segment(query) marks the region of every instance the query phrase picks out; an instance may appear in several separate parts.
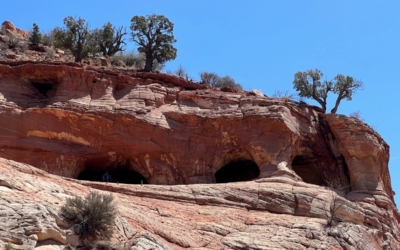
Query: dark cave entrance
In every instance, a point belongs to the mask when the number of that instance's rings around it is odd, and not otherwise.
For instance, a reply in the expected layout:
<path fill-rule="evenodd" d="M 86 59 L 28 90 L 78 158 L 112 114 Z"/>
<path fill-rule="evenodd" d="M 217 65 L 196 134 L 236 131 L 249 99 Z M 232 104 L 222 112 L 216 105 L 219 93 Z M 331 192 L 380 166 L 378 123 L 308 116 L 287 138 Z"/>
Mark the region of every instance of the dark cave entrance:
<path fill-rule="evenodd" d="M 32 84 L 40 93 L 46 97 L 47 97 L 47 95 L 48 91 L 52 90 L 53 86 L 52 84 L 47 84 L 35 82 L 32 82 Z"/>
<path fill-rule="evenodd" d="M 92 162 L 85 165 L 85 170 L 80 173 L 77 179 L 81 180 L 96 181 L 101 181 L 101 177 L 108 171 L 109 175 L 111 176 L 112 180 L 111 182 L 117 183 L 134 184 L 148 184 L 147 179 L 143 175 L 136 171 L 132 169 L 131 165 L 126 163 L 114 164 L 98 164 L 103 161 Z"/>
<path fill-rule="evenodd" d="M 243 161 L 237 161 L 231 162 L 223 167 L 215 173 L 216 184 L 217 183 L 223 183 L 234 182 L 249 181 L 259 177 L 260 171 L 257 164 L 254 162 L 250 160 L 245 160 Z"/>
<path fill-rule="evenodd" d="M 47 98 L 52 90 L 56 88 L 54 87 L 59 84 L 59 81 L 56 79 L 36 79 L 34 80 L 30 80 L 31 83 L 34 88 L 41 94 L 45 97 Z"/>
<path fill-rule="evenodd" d="M 324 182 L 319 169 L 318 168 L 317 160 L 313 156 L 307 155 L 300 155 L 302 156 L 297 156 L 293 159 L 292 164 L 292 168 L 298 176 L 300 176 L 304 182 L 317 185 L 323 186 Z"/>

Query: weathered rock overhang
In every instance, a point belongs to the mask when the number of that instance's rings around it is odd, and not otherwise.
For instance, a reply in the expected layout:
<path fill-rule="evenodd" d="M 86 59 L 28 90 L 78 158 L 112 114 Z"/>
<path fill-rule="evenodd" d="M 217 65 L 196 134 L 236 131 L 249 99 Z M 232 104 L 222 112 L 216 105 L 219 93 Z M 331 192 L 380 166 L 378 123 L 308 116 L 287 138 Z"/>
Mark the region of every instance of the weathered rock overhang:
<path fill-rule="evenodd" d="M 350 194 L 361 193 L 375 194 L 385 206 L 387 197 L 393 201 L 393 197 L 388 170 L 389 147 L 378 134 L 365 124 L 355 119 L 337 115 L 321 114 L 318 108 L 286 100 L 253 95 L 247 92 L 226 92 L 205 87 L 170 75 L 127 71 L 105 68 L 87 67 L 73 63 L 67 64 L 24 62 L 4 63 L 0 64 L 0 157 L 27 163 L 55 174 L 75 178 L 93 173 L 93 181 L 105 170 L 136 174 L 147 182 L 154 184 L 216 183 L 216 172 L 227 166 L 232 166 L 239 162 L 253 163 L 259 168 L 248 174 L 249 178 L 270 178 L 278 175 L 313 184 L 333 187 Z"/>

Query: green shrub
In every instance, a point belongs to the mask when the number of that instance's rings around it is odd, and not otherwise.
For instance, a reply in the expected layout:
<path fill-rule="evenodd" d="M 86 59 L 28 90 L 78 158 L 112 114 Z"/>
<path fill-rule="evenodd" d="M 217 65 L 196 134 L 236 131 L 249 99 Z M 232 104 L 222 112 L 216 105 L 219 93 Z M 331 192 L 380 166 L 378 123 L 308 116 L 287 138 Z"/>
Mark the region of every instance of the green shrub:
<path fill-rule="evenodd" d="M 5 250 L 14 250 L 14 248 L 10 242 L 8 242 L 5 246 Z"/>
<path fill-rule="evenodd" d="M 125 66 L 129 67 L 133 67 L 136 69 L 141 69 L 144 67 L 145 59 L 143 54 L 135 54 L 132 50 L 132 52 L 125 53 L 125 52 L 118 53 L 114 55 L 109 57 L 109 59 L 112 65 L 117 66 L 121 66 L 125 65 Z M 121 65 L 121 61 L 122 63 L 123 65 Z"/>
<path fill-rule="evenodd" d="M 42 43 L 42 36 L 39 30 L 39 28 L 37 24 L 35 23 L 34 22 L 32 32 L 30 34 L 29 40 L 31 43 L 32 44 L 36 45 L 40 43 Z"/>
<path fill-rule="evenodd" d="M 204 84 L 213 87 L 220 87 L 218 88 L 227 87 L 240 90 L 244 89 L 243 88 L 242 85 L 236 82 L 233 78 L 228 75 L 227 76 L 221 77 L 217 74 L 213 72 L 201 72 L 200 75 L 201 80 L 201 84 Z"/>
<path fill-rule="evenodd" d="M 227 76 L 221 77 L 216 85 L 216 87 L 227 87 L 235 89 L 241 90 L 244 88 L 240 85 L 242 84 L 236 83 L 236 82 L 233 78 L 228 75 Z"/>
<path fill-rule="evenodd" d="M 73 231 L 81 240 L 88 239 L 109 239 L 113 233 L 113 227 L 115 223 L 116 209 L 113 203 L 113 195 L 103 195 L 97 192 L 91 192 L 83 199 L 79 197 L 68 198 L 61 209 L 61 216 L 68 222 L 73 225 Z"/>

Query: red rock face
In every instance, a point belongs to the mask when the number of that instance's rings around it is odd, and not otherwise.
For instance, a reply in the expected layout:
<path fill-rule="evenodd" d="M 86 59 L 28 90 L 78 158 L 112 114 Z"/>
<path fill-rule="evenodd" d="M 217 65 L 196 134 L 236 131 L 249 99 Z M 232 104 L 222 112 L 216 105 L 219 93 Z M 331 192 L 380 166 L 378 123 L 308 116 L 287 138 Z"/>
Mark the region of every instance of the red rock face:
<path fill-rule="evenodd" d="M 380 237 L 373 244 L 380 246 L 398 241 L 398 213 L 394 204 L 388 169 L 389 147 L 378 134 L 365 124 L 353 118 L 329 114 L 321 114 L 318 108 L 282 99 L 275 99 L 244 92 L 226 92 L 205 87 L 173 76 L 162 74 L 124 71 L 115 69 L 88 67 L 73 63 L 65 64 L 25 62 L 0 62 L 0 157 L 28 164 L 53 174 L 82 180 L 99 181 L 104 171 L 109 171 L 114 182 L 133 184 L 205 184 L 197 192 L 205 195 L 215 182 L 236 182 L 256 180 L 247 184 L 231 184 L 228 190 L 212 195 L 203 201 L 178 195 L 164 196 L 165 200 L 185 200 L 189 203 L 194 202 L 220 204 L 217 200 L 231 192 L 235 193 L 243 188 L 243 195 L 233 195 L 238 202 L 254 192 L 260 194 L 260 183 L 291 183 L 281 188 L 287 191 L 274 190 L 265 194 L 269 212 L 329 219 L 328 210 L 323 216 L 314 211 L 319 205 L 312 204 L 313 195 L 309 189 L 303 197 L 301 190 L 293 191 L 296 185 L 313 188 L 322 193 L 329 187 L 341 194 L 340 202 L 353 212 L 337 208 L 346 222 L 365 225 L 373 223 L 382 228 L 382 222 L 366 222 L 365 208 L 352 208 L 352 204 L 373 204 L 371 208 L 389 212 L 382 216 L 393 221 L 389 230 L 379 229 L 395 238 Z M 247 247 L 232 238 L 225 246 L 236 249 Z M 181 247 L 199 247 L 195 241 L 183 244 L 175 243 Z M 249 209 L 258 209 L 258 205 L 249 202 L 253 205 L 244 205 Z M 330 191 L 323 196 L 330 201 L 327 207 L 331 206 Z M 107 187 L 83 182 L 90 186 L 102 189 Z M 124 214 L 131 219 L 130 224 L 134 226 L 137 219 Z M 210 249 L 221 249 L 223 244 L 217 244 Z M 147 193 L 158 192 L 156 187 Z M 159 186 L 161 191 L 170 187 Z M 254 215 L 247 214 L 246 221 Z M 219 230 L 217 225 L 209 230 Z M 179 192 L 187 192 L 179 186 Z M 336 237 L 347 237 L 337 233 Z"/>
<path fill-rule="evenodd" d="M 121 177 L 130 171 L 137 172 L 139 179 L 154 184 L 216 183 L 215 174 L 229 163 L 251 161 L 256 167 L 257 174 L 242 172 L 237 175 L 263 178 L 284 174 L 309 183 L 340 188 L 345 191 L 379 194 L 393 199 L 387 167 L 388 157 L 388 146 L 372 129 L 354 119 L 331 115 L 321 115 L 316 108 L 294 102 L 251 95 L 245 92 L 233 93 L 204 88 L 200 85 L 187 82 L 182 79 L 162 74 L 118 71 L 98 68 L 83 68 L 78 64 L 67 64 L 19 63 L 0 64 L 0 78 L 2 137 L 0 156 L 30 164 L 54 174 L 75 178 L 82 176 L 96 180 L 102 172 L 109 170 Z"/>

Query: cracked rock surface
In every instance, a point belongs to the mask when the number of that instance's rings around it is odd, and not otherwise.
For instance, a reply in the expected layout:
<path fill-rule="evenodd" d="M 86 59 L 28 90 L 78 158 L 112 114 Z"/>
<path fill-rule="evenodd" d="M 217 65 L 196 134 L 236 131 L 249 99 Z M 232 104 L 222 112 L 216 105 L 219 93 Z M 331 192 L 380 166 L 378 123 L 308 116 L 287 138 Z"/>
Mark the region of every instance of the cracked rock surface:
<path fill-rule="evenodd" d="M 64 244 L 75 244 L 71 232 L 59 217 L 58 212 L 65 199 L 74 195 L 83 196 L 92 190 L 113 194 L 118 208 L 118 215 L 113 240 L 131 249 L 372 249 L 399 249 L 399 226 L 397 209 L 393 205 L 387 209 L 378 207 L 374 202 L 356 202 L 346 199 L 343 194 L 332 189 L 295 181 L 289 178 L 283 177 L 246 182 L 208 185 L 202 184 L 166 186 L 162 185 L 137 185 L 81 181 L 52 175 L 28 165 L 0 158 L 1 178 L 11 185 L 0 187 L 0 219 L 2 226 L 0 230 L 0 248 L 7 242 L 12 242 L 16 249 L 33 249 L 51 245 L 56 249 Z"/>

